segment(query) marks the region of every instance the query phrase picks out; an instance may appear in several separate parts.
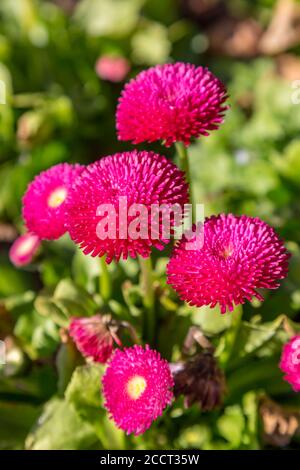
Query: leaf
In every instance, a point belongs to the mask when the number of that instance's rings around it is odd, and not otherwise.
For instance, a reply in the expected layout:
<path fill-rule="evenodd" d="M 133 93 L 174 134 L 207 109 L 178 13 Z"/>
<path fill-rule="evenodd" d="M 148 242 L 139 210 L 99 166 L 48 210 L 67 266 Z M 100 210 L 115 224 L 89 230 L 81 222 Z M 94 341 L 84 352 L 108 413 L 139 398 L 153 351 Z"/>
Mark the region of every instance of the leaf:
<path fill-rule="evenodd" d="M 230 327 L 232 320 L 232 313 L 228 313 L 221 315 L 219 307 L 212 308 L 205 306 L 199 308 L 194 308 L 190 309 L 192 316 L 192 320 L 195 325 L 199 325 L 204 334 L 211 335 L 216 335 L 222 332 Z"/>
<path fill-rule="evenodd" d="M 227 407 L 224 414 L 218 419 L 217 424 L 218 430 L 221 436 L 225 439 L 231 444 L 231 448 L 238 448 L 242 441 L 242 436 L 245 426 L 245 419 L 243 415 L 242 411 L 240 407 L 236 405 L 236 406 Z"/>
<path fill-rule="evenodd" d="M 54 352 L 59 342 L 59 335 L 57 327 L 51 318 L 42 318 L 34 309 L 33 311 L 22 314 L 17 321 L 14 329 L 14 333 L 20 340 L 27 354 L 33 359 L 35 359 L 48 356 Z"/>
<path fill-rule="evenodd" d="M 73 406 L 67 401 L 54 398 L 46 404 L 43 413 L 39 418 L 34 429 L 28 435 L 25 443 L 26 449 L 33 450 L 73 450 L 88 449 L 94 447 L 97 442 L 97 438 L 92 427 L 86 422 L 80 419 Z"/>
<path fill-rule="evenodd" d="M 101 394 L 101 377 L 105 368 L 98 364 L 94 364 L 77 367 L 73 374 L 72 378 L 65 394 L 67 400 L 73 404 L 80 417 L 92 425 L 104 448 L 109 449 L 124 449 L 124 433 L 115 427 L 112 421 L 108 419 L 107 413 L 104 409 Z"/>
<path fill-rule="evenodd" d="M 230 366 L 232 367 L 242 359 L 256 355 L 260 357 L 265 357 L 278 354 L 281 350 L 283 344 L 288 340 L 289 336 L 286 329 L 294 329 L 295 331 L 299 331 L 299 325 L 292 322 L 284 315 L 282 315 L 272 322 L 264 323 L 256 323 L 242 322 L 239 332 L 238 337 L 231 355 L 232 359 Z"/>
<path fill-rule="evenodd" d="M 35 301 L 35 307 L 39 314 L 52 318 L 59 326 L 67 326 L 70 318 L 74 316 L 84 317 L 93 315 L 97 309 L 97 305 L 90 294 L 86 292 L 83 288 L 76 285 L 69 279 L 63 279 L 57 286 L 52 296 L 50 295 L 39 295 Z"/>

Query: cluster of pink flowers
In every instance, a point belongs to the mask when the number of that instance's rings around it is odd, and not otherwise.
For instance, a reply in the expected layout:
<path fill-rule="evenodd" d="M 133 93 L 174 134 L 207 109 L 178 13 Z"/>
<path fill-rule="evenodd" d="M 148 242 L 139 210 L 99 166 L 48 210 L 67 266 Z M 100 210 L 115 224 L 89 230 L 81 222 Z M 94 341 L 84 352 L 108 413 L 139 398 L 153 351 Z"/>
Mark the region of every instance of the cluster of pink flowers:
<path fill-rule="evenodd" d="M 102 217 L 98 212 L 99 205 L 106 204 L 113 208 L 119 218 L 119 199 L 125 195 L 129 204 L 142 204 L 148 207 L 154 204 L 169 206 L 177 204 L 182 208 L 189 200 L 189 189 L 184 173 L 165 157 L 152 152 L 132 151 L 108 156 L 85 167 L 64 163 L 53 167 L 37 176 L 29 186 L 23 199 L 23 216 L 29 233 L 15 243 L 11 250 L 11 259 L 18 266 L 30 261 L 42 239 L 54 240 L 68 232 L 72 240 L 87 254 L 100 257 L 105 256 L 107 263 L 136 256 L 149 257 L 153 248 L 161 249 L 168 240 L 164 240 L 160 219 L 157 231 L 159 237 L 143 239 L 122 236 L 118 227 L 114 239 L 100 239 L 97 235 L 97 226 Z M 205 234 L 203 247 L 186 250 L 187 240 L 185 236 L 175 247 L 167 268 L 168 282 L 178 293 L 181 299 L 192 305 L 214 307 L 219 304 L 222 313 L 255 297 L 263 301 L 259 288 L 275 289 L 287 274 L 289 256 L 282 242 L 271 227 L 258 218 L 220 214 L 206 219 L 204 226 Z M 137 143 L 161 140 L 168 146 L 175 142 L 190 144 L 191 140 L 218 128 L 222 122 L 226 108 L 227 92 L 220 80 L 205 68 L 182 63 L 154 67 L 141 73 L 124 88 L 117 110 L 117 127 L 119 139 Z M 105 406 L 116 423 L 120 428 L 136 435 L 144 432 L 172 400 L 174 384 L 168 363 L 158 353 L 149 347 L 135 346 L 123 349 L 112 325 L 99 315 L 88 318 L 72 318 L 69 328 L 69 333 L 83 356 L 108 365 L 102 381 Z M 300 390 L 299 379 L 299 338 L 286 347 L 281 365 L 294 389 Z M 103 57 L 97 62 L 96 69 L 100 77 L 114 81 L 122 80 L 128 71 L 128 65 L 120 59 Z M 127 213 L 129 223 L 132 216 Z"/>

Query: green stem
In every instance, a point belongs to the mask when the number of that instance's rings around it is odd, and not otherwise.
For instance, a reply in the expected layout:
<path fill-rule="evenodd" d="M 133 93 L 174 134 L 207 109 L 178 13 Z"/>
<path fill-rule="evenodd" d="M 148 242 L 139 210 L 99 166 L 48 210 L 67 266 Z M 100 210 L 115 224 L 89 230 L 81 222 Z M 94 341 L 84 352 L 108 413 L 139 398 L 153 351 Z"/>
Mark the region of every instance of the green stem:
<path fill-rule="evenodd" d="M 141 282 L 144 298 L 143 296 L 143 301 L 145 309 L 146 318 L 145 325 L 145 335 L 148 339 L 150 343 L 154 340 L 155 324 L 155 317 L 154 313 L 155 307 L 155 300 L 153 286 L 153 274 L 151 257 L 146 259 L 139 256 L 139 260 L 141 272 Z"/>
<path fill-rule="evenodd" d="M 190 169 L 188 153 L 187 148 L 182 142 L 176 142 L 175 145 L 179 161 L 179 165 L 182 171 L 184 171 L 186 176 L 186 179 L 189 185 L 190 198 L 190 202 L 192 205 L 192 220 L 194 223 L 195 219 L 195 209 L 193 192 L 192 183 L 191 173 Z"/>
<path fill-rule="evenodd" d="M 103 257 L 100 257 L 100 264 L 101 270 L 99 278 L 99 285 L 100 293 L 102 298 L 105 303 L 111 298 L 112 290 L 111 279 L 107 264 L 105 260 L 105 256 L 101 256 Z"/>
<path fill-rule="evenodd" d="M 231 316 L 231 324 L 229 328 L 226 332 L 224 337 L 225 345 L 224 350 L 220 357 L 220 362 L 226 370 L 230 361 L 230 360 L 233 355 L 233 351 L 237 341 L 238 341 L 238 336 L 240 329 L 242 321 L 243 310 L 242 306 L 237 306 L 234 311 L 226 314 Z"/>

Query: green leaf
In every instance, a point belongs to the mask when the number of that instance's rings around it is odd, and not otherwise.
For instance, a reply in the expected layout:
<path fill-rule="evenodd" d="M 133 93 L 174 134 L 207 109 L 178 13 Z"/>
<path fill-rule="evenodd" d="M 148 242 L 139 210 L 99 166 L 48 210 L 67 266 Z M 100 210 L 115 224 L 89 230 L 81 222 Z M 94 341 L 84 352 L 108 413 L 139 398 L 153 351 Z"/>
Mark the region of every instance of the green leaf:
<path fill-rule="evenodd" d="M 124 433 L 115 427 L 112 421 L 108 419 L 107 413 L 104 409 L 101 393 L 101 377 L 105 368 L 98 364 L 94 364 L 77 367 L 73 374 L 72 378 L 65 394 L 67 400 L 73 404 L 80 417 L 92 425 L 104 448 L 109 449 L 124 449 Z"/>
<path fill-rule="evenodd" d="M 39 418 L 35 428 L 28 435 L 26 441 L 26 449 L 35 450 L 82 450 L 91 448 L 97 445 L 97 439 L 92 426 L 80 419 L 71 403 L 55 398 L 47 403 L 42 414 Z"/>
<path fill-rule="evenodd" d="M 244 416 L 240 407 L 236 405 L 237 406 L 228 407 L 225 409 L 225 413 L 218 419 L 217 424 L 218 430 L 221 436 L 225 439 L 231 444 L 231 448 L 238 448 L 242 441 L 242 436 L 245 426 L 245 420 Z"/>
<path fill-rule="evenodd" d="M 22 314 L 18 319 L 15 326 L 14 333 L 20 340 L 25 350 L 32 359 L 48 356 L 54 352 L 59 342 L 59 337 L 58 328 L 51 318 L 42 318 L 34 309 L 33 311 Z"/>
<path fill-rule="evenodd" d="M 233 367 L 242 360 L 252 357 L 254 355 L 261 357 L 273 356 L 280 353 L 283 344 L 288 340 L 289 336 L 287 328 L 294 329 L 295 331 L 299 331 L 300 327 L 285 316 L 282 315 L 272 322 L 264 323 L 256 323 L 242 322 L 238 336 L 238 341 L 236 341 L 231 355 L 232 359 L 230 366 Z"/>
<path fill-rule="evenodd" d="M 84 317 L 93 315 L 97 309 L 97 305 L 90 294 L 86 292 L 83 288 L 76 285 L 69 279 L 63 279 L 57 286 L 52 296 L 50 295 L 39 295 L 35 301 L 35 307 L 39 314 L 52 318 L 59 326 L 67 326 L 70 318 L 74 316 Z"/>

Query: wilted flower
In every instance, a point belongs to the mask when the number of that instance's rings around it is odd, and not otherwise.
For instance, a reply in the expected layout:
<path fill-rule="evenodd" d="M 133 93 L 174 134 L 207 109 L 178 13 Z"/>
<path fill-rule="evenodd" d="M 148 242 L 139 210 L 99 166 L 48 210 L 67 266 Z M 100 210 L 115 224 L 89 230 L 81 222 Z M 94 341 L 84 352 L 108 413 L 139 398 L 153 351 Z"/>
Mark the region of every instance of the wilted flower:
<path fill-rule="evenodd" d="M 138 254 L 144 257 L 149 257 L 153 246 L 161 250 L 168 241 L 163 235 L 162 221 L 157 218 L 157 226 L 153 236 L 151 228 L 156 224 L 152 210 L 154 205 L 163 205 L 169 209 L 176 204 L 183 208 L 184 204 L 188 202 L 188 186 L 185 180 L 183 171 L 178 170 L 177 166 L 164 157 L 152 152 L 143 152 L 132 151 L 106 157 L 88 166 L 74 187 L 67 202 L 67 226 L 71 237 L 74 242 L 80 245 L 84 252 L 93 256 L 105 256 L 108 263 L 114 258 L 118 261 L 122 256 L 125 260 L 128 256 L 135 258 Z M 131 223 L 135 224 L 137 217 L 141 220 L 139 224 L 144 234 L 135 232 L 133 236 L 130 232 Z M 110 234 L 108 226 L 111 222 L 112 230 Z M 145 209 L 146 213 L 141 212 L 140 205 Z M 104 234 L 100 234 L 99 225 L 103 230 Z M 137 204 L 139 214 L 137 215 Z"/>
<path fill-rule="evenodd" d="M 10 249 L 9 254 L 10 261 L 16 266 L 23 266 L 29 264 L 32 260 L 37 251 L 40 246 L 41 242 L 38 236 L 31 233 L 27 233 L 22 235 L 15 240 Z"/>
<path fill-rule="evenodd" d="M 228 107 L 223 104 L 227 98 L 226 90 L 220 80 L 205 68 L 195 66 L 191 64 L 178 62 L 174 64 L 159 65 L 142 72 L 126 85 L 119 100 L 116 117 L 118 136 L 119 140 L 129 140 L 136 144 L 143 142 L 152 142 L 158 140 L 163 140 L 167 147 L 179 141 L 187 145 L 190 144 L 191 138 L 209 134 L 211 130 L 217 129 L 223 121 L 224 113 Z"/>
<path fill-rule="evenodd" d="M 279 280 L 287 276 L 289 255 L 273 228 L 258 218 L 220 214 L 206 219 L 204 226 L 204 242 L 202 247 L 194 250 L 186 248 L 187 243 L 192 243 L 185 236 L 175 248 L 167 267 L 168 283 L 172 285 L 182 300 L 199 307 L 208 304 L 212 308 L 219 304 L 221 309 L 221 313 L 225 313 L 227 308 L 232 311 L 235 305 L 242 304 L 247 300 L 251 300 L 253 296 L 262 301 L 264 297 L 256 290 L 261 288 L 275 289 L 279 287 Z"/>
<path fill-rule="evenodd" d="M 279 365 L 281 370 L 285 373 L 284 379 L 290 384 L 295 392 L 300 392 L 300 335 L 295 335 L 290 341 L 284 345 L 282 352 L 281 360 Z"/>
<path fill-rule="evenodd" d="M 145 432 L 156 418 L 161 415 L 165 407 L 172 402 L 173 395 L 171 389 L 174 385 L 169 366 L 166 360 L 162 359 L 158 352 L 149 348 L 136 345 L 122 350 L 116 350 L 102 379 L 103 388 L 103 392 L 105 399 L 105 406 L 118 427 L 130 433 L 137 435 Z"/>
<path fill-rule="evenodd" d="M 117 334 L 118 326 L 114 323 L 109 315 L 102 316 L 98 314 L 91 317 L 87 317 L 79 318 L 75 317 L 70 320 L 69 333 L 76 345 L 78 349 L 84 357 L 91 357 L 95 362 L 106 363 L 112 354 L 114 341 L 120 344 Z"/>
<path fill-rule="evenodd" d="M 47 170 L 40 173 L 29 185 L 23 199 L 23 216 L 28 230 L 40 237 L 42 239 L 56 239 L 63 235 L 66 231 L 65 224 L 65 202 L 72 185 L 77 177 L 82 173 L 83 166 L 64 163 L 53 166 Z"/>
<path fill-rule="evenodd" d="M 187 362 L 180 365 L 172 370 L 174 381 L 174 396 L 184 395 L 184 403 L 187 408 L 197 402 L 203 411 L 209 411 L 221 405 L 225 392 L 225 377 L 223 372 L 219 367 L 216 360 L 211 352 L 203 352 Z"/>
<path fill-rule="evenodd" d="M 97 61 L 95 67 L 96 72 L 98 76 L 104 80 L 107 80 L 113 82 L 120 82 L 124 80 L 130 69 L 130 65 L 126 58 L 121 56 L 103 55 Z"/>

